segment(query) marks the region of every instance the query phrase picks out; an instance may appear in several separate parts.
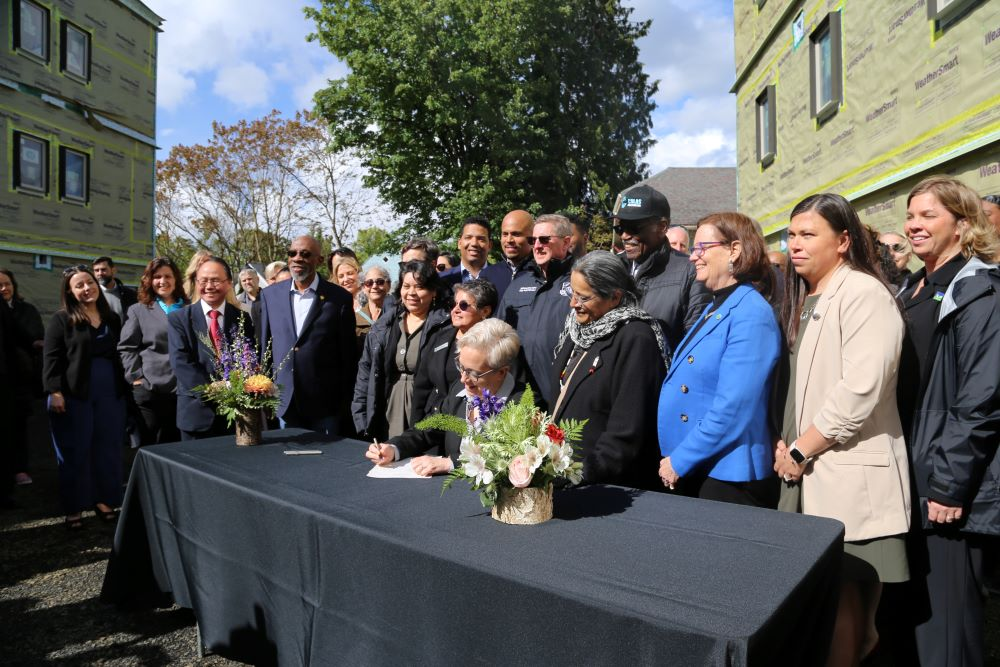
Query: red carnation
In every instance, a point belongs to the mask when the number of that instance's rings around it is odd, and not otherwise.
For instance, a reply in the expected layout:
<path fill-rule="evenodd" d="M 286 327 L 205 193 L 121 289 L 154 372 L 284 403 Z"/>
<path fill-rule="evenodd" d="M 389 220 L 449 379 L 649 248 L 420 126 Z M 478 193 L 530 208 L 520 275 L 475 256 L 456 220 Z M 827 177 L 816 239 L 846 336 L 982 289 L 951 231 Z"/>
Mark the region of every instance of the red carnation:
<path fill-rule="evenodd" d="M 563 430 L 559 428 L 554 424 L 549 424 L 546 428 L 545 435 L 551 440 L 556 443 L 562 443 L 564 439 L 565 435 Z"/>

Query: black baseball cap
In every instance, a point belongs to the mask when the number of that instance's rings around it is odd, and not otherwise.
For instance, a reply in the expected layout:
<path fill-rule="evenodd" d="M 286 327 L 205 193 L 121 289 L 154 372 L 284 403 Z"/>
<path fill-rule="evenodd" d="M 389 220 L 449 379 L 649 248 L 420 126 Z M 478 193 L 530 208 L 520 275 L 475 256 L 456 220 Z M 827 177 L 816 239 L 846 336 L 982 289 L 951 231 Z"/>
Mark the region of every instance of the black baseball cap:
<path fill-rule="evenodd" d="M 625 221 L 636 221 L 651 218 L 665 219 L 669 220 L 670 214 L 670 208 L 668 200 L 663 194 L 647 185 L 639 185 L 625 191 L 619 196 L 613 215 L 617 219 Z"/>

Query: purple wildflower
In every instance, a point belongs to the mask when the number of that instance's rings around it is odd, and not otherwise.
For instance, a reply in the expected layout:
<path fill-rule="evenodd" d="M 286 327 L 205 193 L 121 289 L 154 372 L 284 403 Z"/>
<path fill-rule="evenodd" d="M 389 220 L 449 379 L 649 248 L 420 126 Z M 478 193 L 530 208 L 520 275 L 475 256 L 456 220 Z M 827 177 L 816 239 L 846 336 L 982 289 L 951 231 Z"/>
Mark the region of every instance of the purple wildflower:
<path fill-rule="evenodd" d="M 484 390 L 481 397 L 474 397 L 471 402 L 472 408 L 478 412 L 480 421 L 484 422 L 500 413 L 503 408 L 506 401 L 503 397 L 495 396 L 488 390 Z"/>

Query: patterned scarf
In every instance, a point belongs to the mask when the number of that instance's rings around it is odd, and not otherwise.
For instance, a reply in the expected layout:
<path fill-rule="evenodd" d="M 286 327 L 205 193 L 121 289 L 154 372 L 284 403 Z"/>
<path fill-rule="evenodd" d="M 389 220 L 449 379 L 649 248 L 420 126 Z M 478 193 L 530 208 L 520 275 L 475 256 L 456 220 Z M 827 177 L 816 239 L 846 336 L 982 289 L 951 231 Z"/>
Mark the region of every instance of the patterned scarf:
<path fill-rule="evenodd" d="M 577 322 L 573 310 L 568 314 L 564 328 L 559 337 L 554 356 L 558 355 L 567 339 L 571 340 L 576 347 L 587 351 L 593 343 L 610 335 L 621 326 L 630 321 L 642 321 L 648 323 L 653 331 L 661 354 L 664 360 L 665 366 L 669 369 L 671 361 L 671 352 L 667 347 L 659 322 L 644 311 L 639 308 L 635 299 L 629 295 L 625 295 L 620 304 L 592 323 L 581 325 Z"/>

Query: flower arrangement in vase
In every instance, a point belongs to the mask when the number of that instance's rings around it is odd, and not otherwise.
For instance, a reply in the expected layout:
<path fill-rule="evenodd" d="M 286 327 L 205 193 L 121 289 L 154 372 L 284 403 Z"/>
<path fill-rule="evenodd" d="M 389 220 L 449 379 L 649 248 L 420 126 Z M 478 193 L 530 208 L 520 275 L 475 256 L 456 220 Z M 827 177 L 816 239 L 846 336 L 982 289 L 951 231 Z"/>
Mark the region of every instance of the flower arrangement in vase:
<path fill-rule="evenodd" d="M 574 458 L 575 450 L 573 443 L 579 440 L 586 421 L 570 420 L 557 423 L 535 406 L 532 391 L 528 386 L 519 401 L 506 401 L 487 392 L 469 401 L 474 414 L 473 423 L 454 415 L 435 414 L 418 423 L 416 428 L 448 430 L 463 436 L 459 459 L 461 464 L 450 473 L 442 489 L 447 489 L 457 480 L 466 480 L 479 494 L 484 507 L 492 508 L 492 518 L 508 523 L 530 524 L 548 520 L 552 515 L 552 483 L 559 479 L 566 479 L 571 485 L 581 482 L 583 464 Z"/>
<path fill-rule="evenodd" d="M 211 382 L 193 388 L 206 400 L 214 404 L 217 414 L 226 417 L 228 426 L 236 425 L 236 445 L 260 445 L 264 410 L 274 411 L 279 405 L 280 388 L 275 381 L 280 365 L 268 372 L 271 367 L 271 356 L 270 343 L 260 355 L 254 340 L 245 334 L 245 318 L 231 340 L 222 332 Z M 216 347 L 207 335 L 202 337 L 201 342 L 214 352 Z"/>

